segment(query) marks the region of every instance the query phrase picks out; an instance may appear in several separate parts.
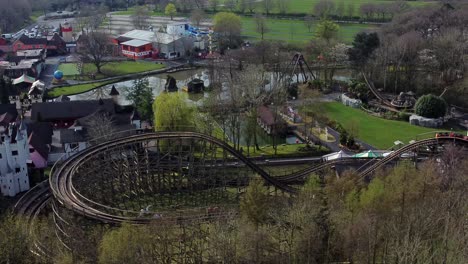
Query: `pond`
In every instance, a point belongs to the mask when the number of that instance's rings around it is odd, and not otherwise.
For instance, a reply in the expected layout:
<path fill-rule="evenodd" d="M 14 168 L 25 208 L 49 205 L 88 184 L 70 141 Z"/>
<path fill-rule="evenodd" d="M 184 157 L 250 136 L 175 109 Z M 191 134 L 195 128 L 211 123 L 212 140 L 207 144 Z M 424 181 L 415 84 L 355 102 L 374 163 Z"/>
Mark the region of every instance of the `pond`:
<path fill-rule="evenodd" d="M 148 77 L 149 84 L 153 90 L 153 94 L 155 97 L 164 91 L 164 87 L 166 83 L 167 75 L 169 75 L 175 78 L 177 82 L 177 86 L 180 92 L 187 83 L 196 78 L 203 79 L 205 87 L 209 85 L 209 79 L 206 70 L 200 69 L 195 70 L 191 70 L 172 73 L 166 73 L 154 75 Z M 129 89 L 131 89 L 133 85 L 133 80 L 129 80 L 127 81 L 119 82 L 107 85 L 97 89 L 76 95 L 69 96 L 71 100 L 89 100 L 103 98 L 110 98 L 109 94 L 111 90 L 112 86 L 114 86 L 120 94 L 118 99 L 119 105 L 128 105 L 132 103 L 126 99 Z M 205 96 L 202 94 L 189 94 L 189 99 L 194 102 L 198 102 Z"/>

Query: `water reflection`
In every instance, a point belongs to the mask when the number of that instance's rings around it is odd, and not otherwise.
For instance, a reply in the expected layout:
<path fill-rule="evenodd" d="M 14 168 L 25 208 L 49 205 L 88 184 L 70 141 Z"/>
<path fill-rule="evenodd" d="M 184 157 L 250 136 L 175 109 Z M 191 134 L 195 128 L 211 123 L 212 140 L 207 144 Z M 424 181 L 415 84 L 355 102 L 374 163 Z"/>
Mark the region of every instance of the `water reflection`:
<path fill-rule="evenodd" d="M 209 84 L 209 79 L 206 70 L 199 69 L 195 70 L 191 70 L 180 72 L 159 74 L 148 77 L 149 84 L 153 90 L 153 94 L 155 97 L 164 91 L 167 75 L 170 75 L 177 80 L 177 85 L 180 91 L 187 83 L 196 78 L 203 80 L 206 88 Z M 103 98 L 110 98 L 109 94 L 111 90 L 112 86 L 114 86 L 120 94 L 118 100 L 119 104 L 124 105 L 132 104 L 126 99 L 129 89 L 131 89 L 133 85 L 133 80 L 126 81 L 110 84 L 100 88 L 77 95 L 70 96 L 70 100 L 87 100 Z M 205 96 L 202 94 L 189 94 L 189 99 L 194 102 L 198 102 Z"/>

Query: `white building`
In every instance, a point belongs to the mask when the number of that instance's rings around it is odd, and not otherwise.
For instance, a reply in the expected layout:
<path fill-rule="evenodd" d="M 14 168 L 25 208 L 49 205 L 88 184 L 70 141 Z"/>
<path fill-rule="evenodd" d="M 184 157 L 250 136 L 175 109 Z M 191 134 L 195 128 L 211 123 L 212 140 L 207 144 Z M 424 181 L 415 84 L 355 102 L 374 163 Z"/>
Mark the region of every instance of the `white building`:
<path fill-rule="evenodd" d="M 7 126 L 0 126 L 0 187 L 2 195 L 7 196 L 14 196 L 20 192 L 26 191 L 30 189 L 27 164 L 31 162 L 30 160 L 28 139 L 26 127 L 21 123 L 18 127 L 15 123 L 11 123 Z"/>
<path fill-rule="evenodd" d="M 175 23 L 167 24 L 166 30 L 167 34 L 181 36 L 186 35 L 186 29 L 188 25 L 187 23 L 173 22 Z"/>
<path fill-rule="evenodd" d="M 152 43 L 154 51 L 158 53 L 161 58 L 170 59 L 181 57 L 185 56 L 187 52 L 192 50 L 194 43 L 194 39 L 183 35 L 177 34 L 172 34 L 160 32 L 156 32 L 141 30 L 132 30 L 116 38 L 117 43 L 122 47 L 123 43 L 133 40 L 145 41 L 138 44 L 145 45 L 141 43 Z"/>

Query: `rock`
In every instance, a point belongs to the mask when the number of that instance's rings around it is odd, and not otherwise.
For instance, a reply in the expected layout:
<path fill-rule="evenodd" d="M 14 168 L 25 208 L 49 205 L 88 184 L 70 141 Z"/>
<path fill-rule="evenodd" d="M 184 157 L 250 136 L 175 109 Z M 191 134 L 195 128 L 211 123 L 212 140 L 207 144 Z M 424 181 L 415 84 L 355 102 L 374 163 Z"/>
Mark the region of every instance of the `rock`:
<path fill-rule="evenodd" d="M 341 95 L 341 100 L 344 105 L 353 107 L 354 108 L 359 108 L 361 106 L 362 102 L 360 99 L 355 99 L 351 98 L 344 94 Z"/>
<path fill-rule="evenodd" d="M 413 114 L 413 115 L 410 116 L 409 120 L 410 124 L 420 126 L 432 128 L 437 128 L 442 126 L 444 122 L 443 119 L 444 118 L 427 118 Z"/>

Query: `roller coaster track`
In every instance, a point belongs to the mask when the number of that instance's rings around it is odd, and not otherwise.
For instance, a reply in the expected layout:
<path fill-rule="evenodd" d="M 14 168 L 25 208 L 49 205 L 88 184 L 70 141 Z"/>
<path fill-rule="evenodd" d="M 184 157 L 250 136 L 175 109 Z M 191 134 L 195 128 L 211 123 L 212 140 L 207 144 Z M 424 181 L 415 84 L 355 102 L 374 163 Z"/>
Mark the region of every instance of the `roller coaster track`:
<path fill-rule="evenodd" d="M 460 138 L 450 137 L 441 137 L 437 138 L 433 138 L 420 140 L 408 145 L 404 146 L 396 151 L 393 152 L 384 158 L 366 168 L 358 174 L 362 177 L 368 176 L 380 167 L 385 165 L 391 161 L 398 158 L 403 154 L 410 151 L 426 146 L 438 145 L 442 143 L 449 143 L 451 142 L 468 146 L 468 141 Z"/>
<path fill-rule="evenodd" d="M 381 102 L 387 106 L 394 108 L 390 101 L 383 97 L 380 93 L 375 87 L 372 81 L 368 80 L 366 74 L 362 73 L 362 75 L 367 85 L 370 90 Z"/>
<path fill-rule="evenodd" d="M 161 132 L 159 133 L 149 133 L 136 135 L 125 138 L 115 139 L 99 145 L 93 146 L 77 154 L 60 164 L 54 165 L 50 179 L 50 186 L 54 196 L 58 201 L 66 207 L 80 214 L 105 222 L 118 223 L 122 222 L 143 223 L 147 223 L 151 219 L 146 219 L 113 215 L 96 209 L 91 206 L 79 198 L 80 194 L 75 191 L 72 182 L 73 175 L 80 164 L 94 155 L 111 147 L 139 142 L 143 140 L 174 139 L 194 139 L 205 140 L 217 145 L 238 159 L 266 180 L 265 181 L 283 191 L 293 193 L 298 190 L 288 185 L 302 179 L 302 180 L 310 174 L 324 169 L 330 166 L 340 163 L 355 162 L 355 159 L 347 159 L 328 161 L 286 176 L 276 177 L 271 176 L 256 164 L 223 141 L 207 135 L 191 132 Z M 409 145 L 407 145 L 365 168 L 360 174 L 363 177 L 367 176 L 377 169 L 395 159 L 399 159 L 402 154 L 419 148 L 425 146 L 436 145 L 449 142 L 463 143 L 468 145 L 468 141 L 462 139 L 449 137 L 421 140 Z"/>
<path fill-rule="evenodd" d="M 50 256 L 48 249 L 42 244 L 40 242 L 36 237 L 34 225 L 41 211 L 47 204 L 51 199 L 52 194 L 49 187 L 48 180 L 47 180 L 40 183 L 32 188 L 20 198 L 13 208 L 14 213 L 23 217 L 26 221 L 26 228 L 33 239 L 33 247 L 30 251 L 34 254 L 41 257 L 46 257 Z"/>

